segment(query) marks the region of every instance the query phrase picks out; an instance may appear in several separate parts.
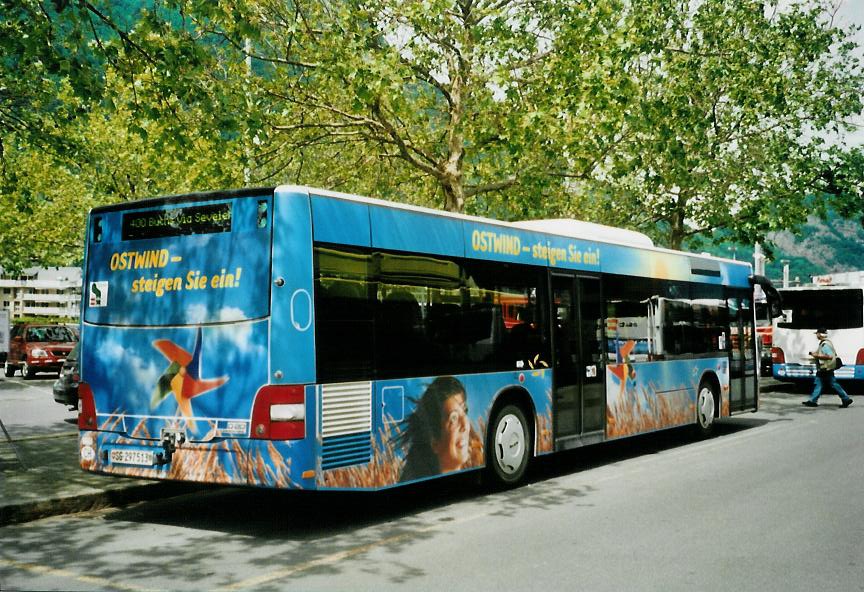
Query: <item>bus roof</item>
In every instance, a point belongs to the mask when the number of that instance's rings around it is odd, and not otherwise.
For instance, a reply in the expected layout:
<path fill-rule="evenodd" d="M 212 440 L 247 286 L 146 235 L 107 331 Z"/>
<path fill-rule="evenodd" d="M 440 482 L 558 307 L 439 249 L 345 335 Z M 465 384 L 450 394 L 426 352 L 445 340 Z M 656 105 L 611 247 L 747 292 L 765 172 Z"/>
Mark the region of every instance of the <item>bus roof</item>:
<path fill-rule="evenodd" d="M 313 194 L 384 207 L 424 213 L 432 215 L 522 230 L 530 230 L 549 235 L 580 239 L 594 242 L 619 245 L 666 253 L 671 253 L 708 260 L 719 261 L 753 268 L 750 263 L 706 254 L 699 254 L 657 247 L 647 235 L 635 231 L 572 219 L 554 219 L 530 220 L 511 222 L 457 213 L 409 204 L 303 186 L 286 185 L 275 188 L 281 192 L 307 192 Z M 608 236 L 597 238 L 590 233 L 599 231 L 608 232 Z"/>
<path fill-rule="evenodd" d="M 812 283 L 817 286 L 836 286 L 857 287 L 864 286 L 864 271 L 858 270 L 851 271 L 812 276 Z"/>
<path fill-rule="evenodd" d="M 597 243 L 622 246 L 647 251 L 684 256 L 693 259 L 745 267 L 752 271 L 751 263 L 705 254 L 700 254 L 674 250 L 656 246 L 647 235 L 631 230 L 571 219 L 533 220 L 511 222 L 451 212 L 415 205 L 350 194 L 300 185 L 282 185 L 276 186 L 190 193 L 164 196 L 94 208 L 91 213 L 96 214 L 107 212 L 154 207 L 164 205 L 224 198 L 252 197 L 276 193 L 299 193 L 327 197 L 385 208 L 428 214 L 436 217 L 447 218 L 524 231 L 538 232 L 548 236 L 578 239 Z M 597 236 L 602 231 L 603 237 Z"/>

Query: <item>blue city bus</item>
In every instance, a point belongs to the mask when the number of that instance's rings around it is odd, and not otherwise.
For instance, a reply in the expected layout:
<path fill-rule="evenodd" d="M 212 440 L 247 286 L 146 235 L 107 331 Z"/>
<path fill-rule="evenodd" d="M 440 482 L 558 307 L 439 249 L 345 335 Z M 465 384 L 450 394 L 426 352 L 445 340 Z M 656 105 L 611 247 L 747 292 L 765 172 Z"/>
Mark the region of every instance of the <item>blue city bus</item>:
<path fill-rule="evenodd" d="M 532 457 L 572 448 L 685 425 L 707 434 L 716 420 L 759 407 L 754 318 L 754 279 L 749 264 L 657 248 L 644 235 L 571 221 L 502 222 L 296 186 L 179 195 L 93 209 L 88 220 L 81 340 L 80 463 L 84 470 L 111 475 L 276 488 L 374 490 L 480 468 L 506 486 L 520 482 Z"/>

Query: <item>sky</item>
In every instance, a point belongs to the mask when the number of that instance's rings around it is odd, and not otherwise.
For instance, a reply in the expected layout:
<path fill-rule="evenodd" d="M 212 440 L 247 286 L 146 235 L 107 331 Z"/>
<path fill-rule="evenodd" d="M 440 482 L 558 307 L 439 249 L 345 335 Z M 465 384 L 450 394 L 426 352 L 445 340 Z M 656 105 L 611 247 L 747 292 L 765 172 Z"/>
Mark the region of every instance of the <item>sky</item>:
<path fill-rule="evenodd" d="M 856 25 L 864 27 L 864 0 L 836 0 L 839 4 L 836 20 L 836 24 L 846 29 L 850 25 Z M 864 145 L 864 117 L 859 117 L 856 122 L 858 126 L 857 131 L 850 133 L 845 139 L 845 143 L 850 146 Z M 864 62 L 864 31 L 859 30 L 854 37 L 859 46 L 859 55 Z"/>

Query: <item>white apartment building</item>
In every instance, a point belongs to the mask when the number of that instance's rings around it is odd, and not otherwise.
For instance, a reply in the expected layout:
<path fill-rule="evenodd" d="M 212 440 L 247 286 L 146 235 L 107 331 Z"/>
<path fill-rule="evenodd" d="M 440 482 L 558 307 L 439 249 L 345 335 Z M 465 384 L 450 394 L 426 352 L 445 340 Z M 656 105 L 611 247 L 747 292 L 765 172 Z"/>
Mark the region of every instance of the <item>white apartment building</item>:
<path fill-rule="evenodd" d="M 79 267 L 56 267 L 52 268 L 30 268 L 15 276 L 8 275 L 0 267 L 0 308 L 10 311 L 10 321 L 26 316 L 41 316 L 79 318 L 82 289 L 82 273 Z"/>

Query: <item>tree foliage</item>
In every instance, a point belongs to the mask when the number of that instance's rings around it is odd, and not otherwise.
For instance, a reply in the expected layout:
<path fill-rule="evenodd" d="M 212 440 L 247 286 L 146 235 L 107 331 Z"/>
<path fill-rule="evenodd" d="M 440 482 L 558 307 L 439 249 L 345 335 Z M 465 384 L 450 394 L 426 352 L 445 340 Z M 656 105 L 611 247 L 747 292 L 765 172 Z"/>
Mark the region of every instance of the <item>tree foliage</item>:
<path fill-rule="evenodd" d="M 167 144 L 157 149 L 149 139 L 168 136 L 158 121 L 139 121 L 131 125 L 133 114 L 126 108 L 101 109 L 62 124 L 63 136 L 67 145 L 84 147 L 70 157 L 60 152 L 46 151 L 30 133 L 5 135 L 6 149 L 0 181 L 0 265 L 7 271 L 16 271 L 31 265 L 55 266 L 81 263 L 86 217 L 90 207 L 139 199 L 156 195 L 186 193 L 216 184 L 225 187 L 242 184 L 242 170 L 234 156 L 238 149 L 235 142 L 203 135 L 192 136 L 182 146 Z M 121 97 L 126 88 L 108 71 L 106 89 L 115 90 Z"/>
<path fill-rule="evenodd" d="M 25 138 L 37 149 L 55 153 L 67 153 L 74 148 L 63 128 L 65 123 L 83 113 L 82 104 L 92 97 L 100 94 L 102 86 L 102 71 L 91 62 L 92 55 L 83 39 L 82 32 L 83 23 L 78 16 L 55 10 L 54 5 L 33 0 L 2 1 L 2 20 L 0 24 L 0 156 L 4 155 L 10 134 Z"/>
<path fill-rule="evenodd" d="M 483 195 L 512 189 L 534 175 L 543 154 L 543 109 L 530 89 L 541 79 L 561 18 L 555 3 L 490 0 L 357 0 L 346 2 L 250 2 L 238 0 L 216 4 L 204 1 L 184 3 L 184 12 L 195 15 L 198 30 L 205 31 L 252 58 L 256 66 L 250 80 L 263 125 L 254 132 L 268 146 L 278 146 L 279 154 L 266 164 L 276 176 L 306 154 L 326 154 L 331 163 L 322 180 L 325 185 L 364 190 L 395 199 L 436 203 L 451 211 L 463 211 Z"/>
<path fill-rule="evenodd" d="M 729 230 L 736 240 L 751 244 L 769 232 L 802 223 L 809 212 L 805 197 L 825 186 L 822 171 L 833 150 L 824 142 L 823 135 L 843 127 L 843 120 L 861 111 L 862 69 L 847 33 L 831 25 L 830 16 L 818 3 L 797 3 L 779 10 L 775 4 L 756 1 L 667 2 L 660 0 L 621 5 L 626 38 L 617 46 L 625 52 L 623 68 L 629 77 L 618 84 L 623 91 L 617 104 L 621 113 L 615 137 L 621 139 L 591 179 L 606 185 L 598 195 L 595 183 L 585 195 L 590 209 L 614 212 L 611 222 L 640 226 L 670 247 L 680 247 L 686 239 L 721 228 Z"/>
<path fill-rule="evenodd" d="M 44 178 L 69 176 L 82 203 L 138 198 L 148 194 L 255 184 L 300 183 L 502 218 L 570 216 L 643 230 L 673 248 L 722 228 L 736 240 L 749 242 L 804 221 L 814 206 L 804 198 L 815 191 L 830 191 L 839 211 L 861 212 L 861 153 L 828 145 L 823 138 L 861 110 L 862 67 L 848 32 L 835 27 L 822 0 L 782 3 L 747 0 L 594 0 L 240 0 L 124 0 L 7 0 L 3 24 L 0 118 L 6 178 L 2 200 L 17 212 L 39 212 L 49 191 L 20 173 L 39 155 L 49 152 Z"/>

